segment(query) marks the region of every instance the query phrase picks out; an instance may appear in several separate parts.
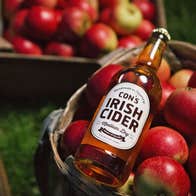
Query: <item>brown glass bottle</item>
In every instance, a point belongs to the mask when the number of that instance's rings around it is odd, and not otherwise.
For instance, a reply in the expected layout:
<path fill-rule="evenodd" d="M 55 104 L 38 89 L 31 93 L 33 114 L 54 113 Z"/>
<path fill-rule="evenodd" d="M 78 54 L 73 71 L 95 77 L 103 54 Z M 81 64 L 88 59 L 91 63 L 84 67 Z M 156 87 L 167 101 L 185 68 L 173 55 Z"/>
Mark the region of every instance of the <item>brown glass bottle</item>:
<path fill-rule="evenodd" d="M 159 68 L 164 50 L 170 37 L 166 29 L 160 28 L 156 28 L 153 32 L 151 37 L 142 51 L 139 56 L 135 66 L 131 66 L 119 72 L 112 80 L 110 89 L 102 99 L 95 113 L 87 131 L 75 156 L 75 166 L 83 173 L 101 183 L 113 187 L 121 186 L 127 179 L 133 167 L 146 131 L 149 128 L 160 101 L 161 97 L 161 86 L 156 74 L 157 69 Z"/>

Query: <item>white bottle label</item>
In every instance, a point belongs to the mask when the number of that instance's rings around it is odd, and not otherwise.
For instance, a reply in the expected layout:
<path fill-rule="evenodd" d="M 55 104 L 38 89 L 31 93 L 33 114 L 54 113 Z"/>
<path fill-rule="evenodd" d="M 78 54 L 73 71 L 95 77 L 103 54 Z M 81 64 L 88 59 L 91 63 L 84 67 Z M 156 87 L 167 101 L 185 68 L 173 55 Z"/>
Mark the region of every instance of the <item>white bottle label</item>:
<path fill-rule="evenodd" d="M 105 99 L 101 107 L 96 116 L 91 128 L 92 135 L 99 140 L 112 146 L 119 149 L 123 149 L 127 150 L 135 146 L 144 126 L 149 114 L 150 108 L 150 104 L 148 96 L 144 90 L 140 87 L 132 83 L 125 82 L 116 85 L 110 90 Z"/>

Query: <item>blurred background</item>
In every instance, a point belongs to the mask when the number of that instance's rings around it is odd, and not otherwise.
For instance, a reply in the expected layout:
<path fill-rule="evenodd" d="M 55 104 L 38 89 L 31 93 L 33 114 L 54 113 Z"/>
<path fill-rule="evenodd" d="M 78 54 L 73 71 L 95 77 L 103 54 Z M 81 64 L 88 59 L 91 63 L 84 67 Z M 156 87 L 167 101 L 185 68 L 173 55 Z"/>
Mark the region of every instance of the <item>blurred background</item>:
<path fill-rule="evenodd" d="M 49 113 L 55 109 L 61 108 L 65 108 L 66 101 L 63 103 L 53 102 L 46 100 L 40 103 L 28 102 L 24 102 L 21 104 L 17 104 L 13 102 L 5 101 L 5 100 L 0 102 L 0 151 L 1 157 L 4 162 L 8 177 L 11 188 L 11 191 L 14 196 L 24 196 L 29 195 L 36 196 L 40 195 L 39 192 L 34 175 L 33 164 L 33 158 L 36 147 L 39 139 L 41 126 L 44 119 Z M 194 26 L 196 19 L 195 5 L 196 5 L 194 0 L 164 0 L 164 4 L 165 8 L 168 29 L 171 34 L 172 38 L 176 40 L 180 40 L 196 44 L 196 29 Z"/>

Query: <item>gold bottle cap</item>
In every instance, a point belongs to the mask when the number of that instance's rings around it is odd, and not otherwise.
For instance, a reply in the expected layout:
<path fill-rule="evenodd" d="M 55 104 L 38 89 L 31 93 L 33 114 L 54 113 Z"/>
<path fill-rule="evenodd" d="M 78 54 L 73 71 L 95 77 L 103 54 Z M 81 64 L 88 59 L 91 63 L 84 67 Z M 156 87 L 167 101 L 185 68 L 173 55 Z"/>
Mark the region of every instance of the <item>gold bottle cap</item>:
<path fill-rule="evenodd" d="M 153 30 L 153 33 L 157 33 L 162 34 L 167 41 L 171 40 L 171 37 L 167 30 L 165 28 L 159 27 L 161 28 L 157 28 Z"/>

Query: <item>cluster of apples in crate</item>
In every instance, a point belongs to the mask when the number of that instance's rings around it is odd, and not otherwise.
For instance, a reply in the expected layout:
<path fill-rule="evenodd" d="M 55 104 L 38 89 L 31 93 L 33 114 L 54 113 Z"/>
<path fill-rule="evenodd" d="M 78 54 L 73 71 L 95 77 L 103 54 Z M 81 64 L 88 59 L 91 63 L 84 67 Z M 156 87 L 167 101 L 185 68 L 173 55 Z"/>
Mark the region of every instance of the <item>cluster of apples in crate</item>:
<path fill-rule="evenodd" d="M 4 37 L 12 43 L 15 52 L 19 53 L 35 55 L 47 54 L 67 57 L 74 56 L 79 56 L 93 58 L 99 57 L 119 47 L 133 47 L 137 46 L 149 38 L 152 31 L 155 27 L 154 21 L 155 17 L 155 4 L 149 0 L 106 0 L 108 1 L 100 0 L 4 0 L 4 12 L 5 24 Z"/>
<path fill-rule="evenodd" d="M 183 68 L 173 73 L 171 71 L 171 66 L 166 58 L 163 58 L 159 69 L 157 75 L 160 80 L 162 88 L 162 99 L 156 116 L 154 119 L 150 128 L 147 132 L 134 168 L 126 184 L 118 190 L 127 193 L 133 191 L 138 195 L 166 195 L 185 196 L 193 194 L 194 185 L 196 182 L 196 134 L 195 130 L 196 124 L 196 72 L 190 69 Z M 72 121 L 62 135 L 60 142 L 60 153 L 63 159 L 71 154 L 74 155 L 80 143 L 89 124 L 91 118 L 101 98 L 106 92 L 112 77 L 124 66 L 120 64 L 110 64 L 99 69 L 88 79 L 87 86 L 85 90 L 79 106 Z"/>

